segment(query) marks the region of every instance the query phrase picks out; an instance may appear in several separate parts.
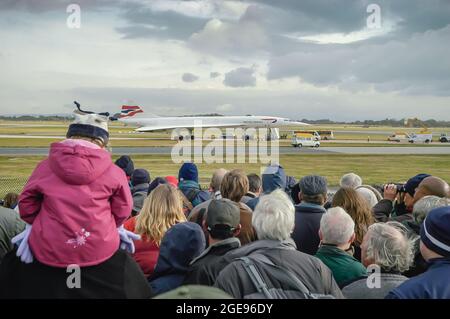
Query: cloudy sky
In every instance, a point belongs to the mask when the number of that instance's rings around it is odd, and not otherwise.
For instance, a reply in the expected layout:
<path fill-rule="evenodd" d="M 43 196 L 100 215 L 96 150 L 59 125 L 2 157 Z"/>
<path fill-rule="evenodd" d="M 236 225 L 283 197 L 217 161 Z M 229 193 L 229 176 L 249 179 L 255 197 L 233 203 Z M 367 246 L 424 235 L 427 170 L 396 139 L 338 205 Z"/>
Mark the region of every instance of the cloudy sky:
<path fill-rule="evenodd" d="M 124 103 L 140 104 L 148 112 L 159 115 L 176 115 L 213 112 L 231 115 L 275 115 L 293 118 L 348 120 L 415 117 L 450 120 L 450 0 L 373 0 L 369 1 L 313 0 L 276 0 L 233 1 L 205 0 L 188 1 L 152 0 L 1 0 L 0 5 L 0 114 L 39 113 L 68 113 L 73 107 L 72 101 L 77 100 L 93 109 L 115 112 Z M 75 22 L 67 7 L 71 3 L 80 4 L 81 28 L 69 28 L 66 21 Z M 372 2 L 380 9 L 379 21 L 373 7 Z"/>

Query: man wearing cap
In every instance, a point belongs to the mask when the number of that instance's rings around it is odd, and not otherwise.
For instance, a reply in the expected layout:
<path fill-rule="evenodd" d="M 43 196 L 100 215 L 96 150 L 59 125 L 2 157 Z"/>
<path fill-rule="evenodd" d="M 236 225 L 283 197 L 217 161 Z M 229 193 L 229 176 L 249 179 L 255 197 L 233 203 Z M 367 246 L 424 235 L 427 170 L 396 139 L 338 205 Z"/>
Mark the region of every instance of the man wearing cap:
<path fill-rule="evenodd" d="M 429 265 L 428 270 L 424 273 L 407 281 L 390 292 L 386 298 L 391 299 L 450 299 L 450 207 L 441 207 L 431 211 L 426 218 L 421 227 L 420 238 L 420 250 L 422 255 Z"/>
<path fill-rule="evenodd" d="M 385 222 L 391 220 L 402 222 L 403 221 L 412 219 L 412 211 L 414 203 L 414 198 L 416 190 L 424 179 L 430 176 L 429 174 L 418 174 L 408 180 L 406 184 L 401 188 L 399 189 L 396 185 L 392 184 L 385 185 L 383 196 L 384 198 L 380 201 L 372 208 L 374 216 L 378 222 Z"/>
<path fill-rule="evenodd" d="M 219 200 L 211 200 L 207 209 L 207 213 L 206 218 L 203 222 L 203 228 L 209 239 L 209 247 L 199 256 L 192 261 L 184 284 L 194 284 L 212 286 L 219 273 L 226 266 L 219 262 L 226 253 L 241 246 L 240 241 L 237 237 L 241 231 L 240 218 L 240 210 L 237 204 L 228 199 L 221 199 Z"/>
<path fill-rule="evenodd" d="M 141 210 L 143 206 L 144 201 L 147 197 L 148 192 L 151 179 L 150 180 L 150 175 L 148 171 L 144 169 L 136 169 L 133 173 L 131 179 L 131 184 L 132 188 L 131 188 L 133 199 L 133 205 L 132 216 L 136 216 Z"/>
<path fill-rule="evenodd" d="M 300 191 L 299 196 L 300 204 L 295 206 L 295 227 L 292 236 L 299 251 L 312 255 L 316 254 L 320 242 L 319 231 L 321 218 L 326 212 L 324 206 L 327 201 L 327 182 L 325 178 L 320 176 L 313 175 L 303 177 L 299 183 Z"/>

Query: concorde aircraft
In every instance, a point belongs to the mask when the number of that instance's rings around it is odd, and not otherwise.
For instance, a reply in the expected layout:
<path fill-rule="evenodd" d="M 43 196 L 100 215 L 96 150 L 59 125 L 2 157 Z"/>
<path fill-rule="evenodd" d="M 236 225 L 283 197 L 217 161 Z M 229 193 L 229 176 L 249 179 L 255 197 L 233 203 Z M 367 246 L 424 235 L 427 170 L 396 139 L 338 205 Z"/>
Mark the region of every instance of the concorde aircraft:
<path fill-rule="evenodd" d="M 267 128 L 268 130 L 268 139 L 279 139 L 279 128 L 304 126 L 309 124 L 301 122 L 295 121 L 285 118 L 269 116 L 186 116 L 172 117 L 146 116 L 144 110 L 139 106 L 122 105 L 121 113 L 114 115 L 119 122 L 123 122 L 127 125 L 137 126 L 136 132 L 146 132 L 162 130 L 175 130 L 175 135 L 179 140 L 189 137 L 193 138 L 193 134 L 187 135 L 182 134 L 183 129 L 191 132 L 195 128 Z"/>
<path fill-rule="evenodd" d="M 162 130 L 174 130 L 172 137 L 181 140 L 187 138 L 193 139 L 192 130 L 196 128 L 242 128 L 245 130 L 249 128 L 267 128 L 267 139 L 279 139 L 279 128 L 290 128 L 309 125 L 309 124 L 292 120 L 285 118 L 269 116 L 254 116 L 250 115 L 244 116 L 194 116 L 162 117 L 154 115 L 146 115 L 143 109 L 139 106 L 123 105 L 121 111 L 122 112 L 108 118 L 113 121 L 118 121 L 130 126 L 136 126 L 135 132 L 148 132 Z M 79 111 L 85 113 L 94 113 L 81 110 L 81 105 L 75 101 L 75 103 Z M 109 116 L 109 113 L 99 113 L 101 114 Z M 246 134 L 245 139 L 252 138 Z"/>

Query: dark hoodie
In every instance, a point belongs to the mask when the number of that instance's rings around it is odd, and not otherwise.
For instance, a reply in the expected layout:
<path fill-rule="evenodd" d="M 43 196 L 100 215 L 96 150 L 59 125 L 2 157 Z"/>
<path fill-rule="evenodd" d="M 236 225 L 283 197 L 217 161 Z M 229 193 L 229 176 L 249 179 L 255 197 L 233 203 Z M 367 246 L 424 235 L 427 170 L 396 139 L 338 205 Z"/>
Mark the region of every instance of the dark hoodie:
<path fill-rule="evenodd" d="M 274 191 L 278 189 L 285 190 L 286 186 L 286 176 L 283 167 L 279 166 L 268 166 L 262 176 L 262 186 L 264 194 L 269 194 Z M 245 204 L 248 206 L 253 210 L 254 210 L 259 202 L 259 198 L 254 198 L 250 200 Z"/>
<path fill-rule="evenodd" d="M 163 238 L 161 243 L 159 256 L 155 270 L 149 281 L 153 292 L 157 295 L 175 289 L 182 285 L 188 271 L 190 262 L 202 253 L 206 245 L 204 234 L 202 229 L 198 224 L 190 222 L 184 222 L 172 226 L 166 233 Z"/>

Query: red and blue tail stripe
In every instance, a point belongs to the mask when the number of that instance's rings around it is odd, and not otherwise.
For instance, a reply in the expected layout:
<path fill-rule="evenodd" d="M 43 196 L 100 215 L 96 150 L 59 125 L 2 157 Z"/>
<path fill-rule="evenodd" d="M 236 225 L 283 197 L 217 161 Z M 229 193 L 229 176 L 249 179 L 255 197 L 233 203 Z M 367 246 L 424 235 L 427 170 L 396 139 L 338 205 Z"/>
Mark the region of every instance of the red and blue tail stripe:
<path fill-rule="evenodd" d="M 143 110 L 138 106 L 130 106 L 124 105 L 123 104 L 121 113 L 120 118 L 131 117 L 139 113 L 143 113 Z"/>

